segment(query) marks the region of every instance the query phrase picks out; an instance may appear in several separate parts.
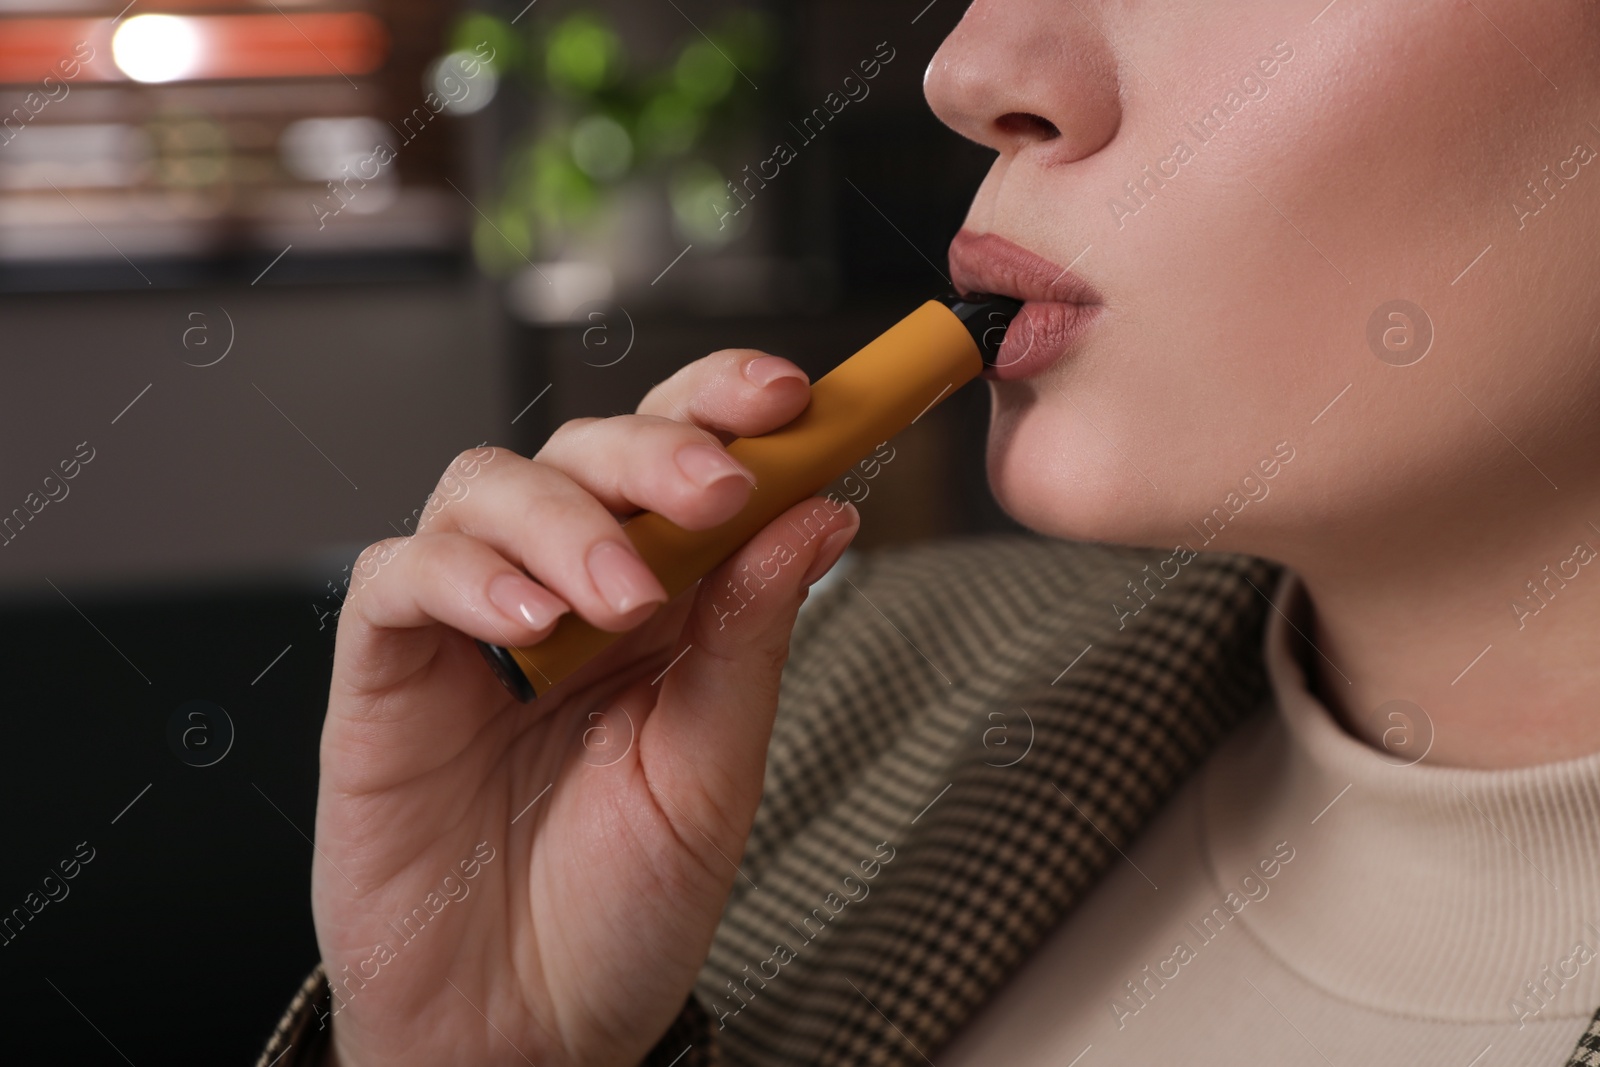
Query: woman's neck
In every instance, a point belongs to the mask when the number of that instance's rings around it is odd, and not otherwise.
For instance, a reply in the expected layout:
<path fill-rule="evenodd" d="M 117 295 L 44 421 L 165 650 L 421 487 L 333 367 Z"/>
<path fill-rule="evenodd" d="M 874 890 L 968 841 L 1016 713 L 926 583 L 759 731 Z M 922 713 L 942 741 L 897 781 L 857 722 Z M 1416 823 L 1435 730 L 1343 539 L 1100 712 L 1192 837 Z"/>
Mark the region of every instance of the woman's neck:
<path fill-rule="evenodd" d="M 1581 520 L 1536 524 L 1543 534 L 1529 539 L 1555 549 L 1513 545 L 1481 535 L 1472 546 L 1440 544 L 1399 564 L 1391 555 L 1382 566 L 1352 566 L 1348 548 L 1336 568 L 1296 567 L 1310 601 L 1310 618 L 1294 622 L 1314 647 L 1306 656 L 1313 688 L 1350 732 L 1376 746 L 1394 751 L 1396 742 L 1427 746 L 1427 763 L 1482 768 L 1516 767 L 1575 758 L 1600 749 L 1600 530 Z M 1408 701 L 1422 710 L 1419 714 L 1394 701 Z"/>

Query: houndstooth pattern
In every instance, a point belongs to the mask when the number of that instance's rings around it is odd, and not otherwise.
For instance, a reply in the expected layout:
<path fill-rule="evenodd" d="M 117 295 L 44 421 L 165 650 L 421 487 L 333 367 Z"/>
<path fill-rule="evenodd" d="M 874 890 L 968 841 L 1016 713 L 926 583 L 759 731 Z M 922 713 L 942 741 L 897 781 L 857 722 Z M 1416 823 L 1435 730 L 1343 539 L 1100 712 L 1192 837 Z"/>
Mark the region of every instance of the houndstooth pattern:
<path fill-rule="evenodd" d="M 1579 1041 L 1578 1045 L 1566 1067 L 1600 1067 L 1600 1012 L 1598 1012 Z"/>
<path fill-rule="evenodd" d="M 736 886 L 696 992 L 709 1014 L 723 1061 L 731 1065 L 921 1064 L 939 1048 L 1086 892 L 1147 820 L 1236 720 L 1265 697 L 1259 650 L 1266 600 L 1274 572 L 1267 564 L 1243 557 L 1196 558 L 1121 630 L 1115 604 L 1133 604 L 1125 584 L 1169 554 L 1006 536 L 956 540 L 870 556 L 796 627 L 793 667 L 784 678 L 764 800 Z M 882 841 L 896 851 L 860 902 L 849 904 L 817 934 L 827 896 Z M 797 952 L 764 987 L 748 978 L 781 939 Z"/>
<path fill-rule="evenodd" d="M 298 989 L 256 1062 L 256 1067 L 286 1067 L 294 1064 L 313 1065 L 319 1063 L 331 1032 L 319 1023 L 331 1006 L 331 991 L 327 982 L 323 964 L 319 962 Z"/>
<path fill-rule="evenodd" d="M 1125 582 L 1144 580 L 1169 553 L 1011 535 L 990 535 L 867 553 L 807 603 L 793 633 L 759 811 L 708 960 L 682 1012 L 644 1061 L 644 1067 L 894 1067 L 926 1063 L 1092 886 L 1229 729 L 1266 696 L 1260 639 L 1276 568 L 1252 557 L 1202 554 L 1161 587 L 1138 614 L 1121 620 L 1112 605 L 1134 606 Z M 319 966 L 257 1063 L 265 1067 L 314 1010 Z M 1600 1067 L 1599 1015 L 1567 1067 Z M 894 855 L 868 879 L 861 864 L 886 846 Z M 793 957 L 773 965 L 780 941 Z"/>

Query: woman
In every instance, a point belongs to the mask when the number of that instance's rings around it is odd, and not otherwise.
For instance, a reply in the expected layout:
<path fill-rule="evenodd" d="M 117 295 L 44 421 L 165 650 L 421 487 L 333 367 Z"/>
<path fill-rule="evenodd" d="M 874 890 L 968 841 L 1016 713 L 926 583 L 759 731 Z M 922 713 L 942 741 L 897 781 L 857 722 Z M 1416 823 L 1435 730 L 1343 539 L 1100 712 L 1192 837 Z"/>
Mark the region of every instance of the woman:
<path fill-rule="evenodd" d="M 497 450 L 461 460 L 477 477 L 346 603 L 322 755 L 313 905 L 333 997 L 318 971 L 268 1053 L 327 1063 L 913 1063 L 1240 1063 L 1561 1064 L 1600 1063 L 1600 714 L 1597 474 L 1600 184 L 1600 8 L 1586 0 L 1240 1 L 1233 3 L 977 0 L 928 67 L 925 94 L 941 120 L 999 153 L 950 252 L 956 286 L 1029 298 L 1027 352 L 991 381 L 990 485 L 1009 514 L 1052 540 L 993 538 L 869 556 L 796 615 L 808 585 L 838 560 L 858 521 L 849 507 L 727 627 L 716 628 L 712 591 L 781 538 L 786 515 L 692 592 L 672 603 L 629 550 L 613 515 L 648 507 L 688 527 L 710 526 L 739 508 L 746 482 L 706 434 L 753 435 L 783 425 L 806 405 L 805 376 L 781 358 L 740 350 L 712 353 L 653 389 L 634 416 L 568 422 L 531 461 Z M 470 640 L 531 644 L 567 609 L 609 630 L 639 629 L 531 708 L 508 702 Z"/>

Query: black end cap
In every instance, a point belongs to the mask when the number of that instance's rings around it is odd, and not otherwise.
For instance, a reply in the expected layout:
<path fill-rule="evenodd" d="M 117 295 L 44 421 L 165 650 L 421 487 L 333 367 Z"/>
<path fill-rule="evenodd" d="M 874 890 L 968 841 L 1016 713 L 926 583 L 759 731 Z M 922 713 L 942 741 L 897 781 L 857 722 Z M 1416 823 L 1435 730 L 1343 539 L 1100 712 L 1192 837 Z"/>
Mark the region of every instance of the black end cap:
<path fill-rule="evenodd" d="M 476 644 L 496 676 L 512 695 L 523 703 L 530 703 L 535 700 L 536 694 L 523 671 L 506 648 L 491 645 L 480 639 L 476 639 Z"/>

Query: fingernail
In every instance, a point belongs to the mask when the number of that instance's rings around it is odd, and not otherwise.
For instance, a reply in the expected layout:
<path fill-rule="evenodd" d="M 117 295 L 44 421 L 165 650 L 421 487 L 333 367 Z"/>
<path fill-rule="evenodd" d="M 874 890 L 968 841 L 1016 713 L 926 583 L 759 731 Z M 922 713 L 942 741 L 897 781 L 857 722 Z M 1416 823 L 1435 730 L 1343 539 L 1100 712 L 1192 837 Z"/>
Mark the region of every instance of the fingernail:
<path fill-rule="evenodd" d="M 755 385 L 763 387 L 781 378 L 794 378 L 806 382 L 810 382 L 803 370 L 783 358 L 769 355 L 763 355 L 745 364 L 744 373 Z"/>
<path fill-rule="evenodd" d="M 601 595 L 615 612 L 623 614 L 642 604 L 654 601 L 664 602 L 669 598 L 659 581 L 648 568 L 633 552 L 614 541 L 601 541 L 591 548 L 587 558 L 588 571 Z"/>
<path fill-rule="evenodd" d="M 706 444 L 695 443 L 684 446 L 676 452 L 674 458 L 681 471 L 699 487 L 705 488 L 730 477 L 745 477 L 753 481 L 753 475 L 725 451 Z"/>
<path fill-rule="evenodd" d="M 527 578 L 517 574 L 506 573 L 496 577 L 489 586 L 488 595 L 490 602 L 511 621 L 527 625 L 537 629 L 544 629 L 569 608 L 553 595 Z"/>
<path fill-rule="evenodd" d="M 844 510 L 848 512 L 849 525 L 833 532 L 823 539 L 817 555 L 801 580 L 801 589 L 807 588 L 819 579 L 836 564 L 859 528 L 859 514 L 853 504 L 846 503 Z"/>

